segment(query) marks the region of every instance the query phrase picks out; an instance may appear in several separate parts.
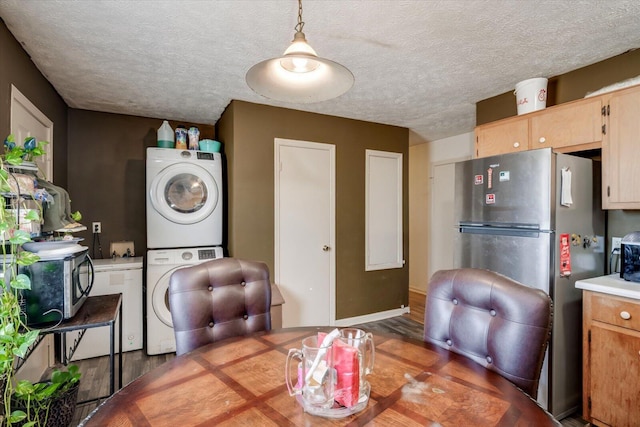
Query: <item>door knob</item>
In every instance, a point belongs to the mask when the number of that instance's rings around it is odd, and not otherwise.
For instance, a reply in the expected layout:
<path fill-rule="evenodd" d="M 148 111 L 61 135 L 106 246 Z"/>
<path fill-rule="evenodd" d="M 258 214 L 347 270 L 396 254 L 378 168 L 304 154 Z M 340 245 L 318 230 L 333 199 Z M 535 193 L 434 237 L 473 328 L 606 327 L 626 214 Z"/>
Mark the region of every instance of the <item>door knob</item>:
<path fill-rule="evenodd" d="M 324 250 L 325 252 L 330 250 L 330 247 L 326 245 L 325 244 L 322 248 L 323 252 Z"/>

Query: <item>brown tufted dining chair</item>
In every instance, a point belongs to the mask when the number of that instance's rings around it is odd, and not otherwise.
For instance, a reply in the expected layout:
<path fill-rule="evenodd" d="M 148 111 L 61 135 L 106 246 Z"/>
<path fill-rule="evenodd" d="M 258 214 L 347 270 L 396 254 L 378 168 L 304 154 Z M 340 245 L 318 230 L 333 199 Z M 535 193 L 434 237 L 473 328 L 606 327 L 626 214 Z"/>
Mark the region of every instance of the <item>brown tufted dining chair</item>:
<path fill-rule="evenodd" d="M 254 332 L 271 329 L 271 289 L 268 267 L 264 263 L 233 258 L 221 258 L 177 270 L 170 276 L 169 291 L 169 303 L 176 341 L 176 354 L 180 355 L 212 342 L 235 336 L 244 335 Z"/>
<path fill-rule="evenodd" d="M 500 274 L 487 270 L 465 268 L 437 271 L 430 280 L 425 310 L 424 340 L 463 355 L 506 378 L 535 399 L 546 348 L 550 337 L 553 313 L 552 299 L 542 290 L 531 288 Z"/>

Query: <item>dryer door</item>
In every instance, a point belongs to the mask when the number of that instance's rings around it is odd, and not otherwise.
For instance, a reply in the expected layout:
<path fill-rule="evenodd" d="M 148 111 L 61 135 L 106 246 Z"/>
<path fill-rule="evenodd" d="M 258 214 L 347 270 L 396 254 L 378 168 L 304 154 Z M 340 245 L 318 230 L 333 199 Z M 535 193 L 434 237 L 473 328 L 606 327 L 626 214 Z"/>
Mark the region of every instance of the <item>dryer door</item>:
<path fill-rule="evenodd" d="M 173 325 L 170 311 L 168 290 L 170 278 L 172 273 L 180 268 L 185 266 L 180 266 L 172 269 L 163 274 L 153 288 L 152 300 L 153 312 L 158 319 L 167 326 L 173 328 Z"/>
<path fill-rule="evenodd" d="M 193 163 L 176 163 L 165 168 L 156 175 L 149 188 L 149 195 L 152 207 L 166 219 L 179 224 L 195 224 L 207 218 L 215 210 L 220 198 L 218 184 L 211 174 L 205 169 Z"/>

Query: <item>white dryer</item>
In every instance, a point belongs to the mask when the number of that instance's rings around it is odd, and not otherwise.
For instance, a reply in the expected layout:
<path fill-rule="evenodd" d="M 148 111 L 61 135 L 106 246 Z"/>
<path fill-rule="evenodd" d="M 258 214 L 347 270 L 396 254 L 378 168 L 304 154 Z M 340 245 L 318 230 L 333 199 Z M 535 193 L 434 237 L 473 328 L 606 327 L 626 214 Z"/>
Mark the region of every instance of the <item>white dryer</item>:
<path fill-rule="evenodd" d="M 146 326 L 146 351 L 148 355 L 154 355 L 175 352 L 176 346 L 168 298 L 168 291 L 170 276 L 177 269 L 201 263 L 210 260 L 224 257 L 222 247 L 205 247 L 201 248 L 194 248 L 151 250 L 147 252 Z"/>
<path fill-rule="evenodd" d="M 209 246 L 222 245 L 223 198 L 222 181 L 222 162 L 220 153 L 147 147 L 146 175 L 147 248 L 152 249 Z"/>

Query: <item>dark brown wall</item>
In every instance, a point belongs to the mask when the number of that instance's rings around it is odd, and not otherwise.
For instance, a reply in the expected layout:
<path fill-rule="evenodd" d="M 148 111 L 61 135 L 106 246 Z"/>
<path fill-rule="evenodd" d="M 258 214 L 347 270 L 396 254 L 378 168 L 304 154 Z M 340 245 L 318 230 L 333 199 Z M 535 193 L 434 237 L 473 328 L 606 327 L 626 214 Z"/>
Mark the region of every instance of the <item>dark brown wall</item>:
<path fill-rule="evenodd" d="M 134 240 L 136 255 L 144 255 L 146 248 L 146 229 L 145 208 L 146 204 L 145 171 L 146 147 L 156 146 L 157 136 L 157 129 L 163 122 L 159 119 L 105 113 L 74 109 L 69 109 L 69 182 L 67 190 L 72 198 L 72 210 L 79 210 L 83 215 L 82 223 L 89 228 L 92 222 L 98 221 L 102 222 L 102 232 L 99 237 L 104 257 L 109 257 L 109 243 L 125 240 Z M 169 121 L 174 130 L 177 124 L 183 124 L 188 127 L 197 126 L 201 132 L 201 139 L 214 137 L 214 129 L 212 125 L 208 125 Z M 95 259 L 100 257 L 97 242 L 93 242 L 90 230 L 76 235 L 85 238 L 84 244 L 93 249 Z"/>
<path fill-rule="evenodd" d="M 640 75 L 640 48 L 608 59 L 549 79 L 547 107 L 581 98 L 588 93 L 609 85 Z M 517 115 L 517 108 L 513 91 L 480 101 L 476 105 L 476 124 L 478 125 Z"/>
<path fill-rule="evenodd" d="M 408 258 L 408 129 L 379 124 L 237 101 L 233 101 L 217 124 L 217 136 L 223 143 L 228 164 L 227 171 L 229 185 L 228 220 L 229 235 L 228 246 L 231 255 L 261 260 L 267 263 L 273 272 L 274 264 L 274 138 L 282 138 L 334 144 L 336 148 L 336 318 L 340 319 L 400 308 L 408 303 L 408 262 L 403 268 L 368 272 L 364 271 L 365 253 L 365 150 L 370 149 L 403 153 L 403 237 L 405 258 Z"/>
<path fill-rule="evenodd" d="M 64 188 L 67 184 L 67 105 L 52 86 L 38 70 L 20 44 L 9 31 L 4 23 L 0 18 L 0 144 L 10 132 L 10 114 L 11 88 L 12 84 L 24 95 L 44 114 L 54 123 L 53 130 L 54 152 L 53 151 L 54 167 L 53 183 Z"/>

